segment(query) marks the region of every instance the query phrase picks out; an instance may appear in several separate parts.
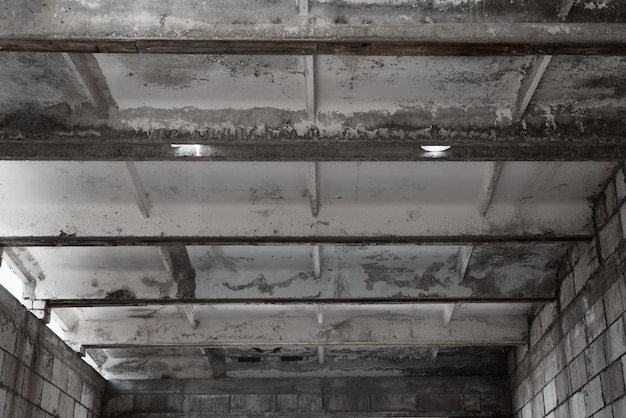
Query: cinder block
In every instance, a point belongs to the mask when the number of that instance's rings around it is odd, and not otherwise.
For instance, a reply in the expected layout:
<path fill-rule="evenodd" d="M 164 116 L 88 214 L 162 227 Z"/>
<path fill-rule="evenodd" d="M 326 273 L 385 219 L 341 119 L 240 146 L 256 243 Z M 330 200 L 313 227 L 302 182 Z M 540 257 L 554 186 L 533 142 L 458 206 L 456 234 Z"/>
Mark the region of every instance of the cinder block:
<path fill-rule="evenodd" d="M 481 409 L 480 394 L 463 394 L 463 408 L 464 412 L 479 412 Z"/>
<path fill-rule="evenodd" d="M 617 319 L 624 313 L 624 304 L 623 295 L 626 294 L 626 288 L 623 280 L 619 280 L 613 284 L 609 290 L 604 294 L 604 301 L 606 321 L 608 325 L 612 324 Z"/>
<path fill-rule="evenodd" d="M 604 305 L 602 299 L 598 299 L 598 300 L 594 305 L 589 308 L 585 314 L 585 320 L 587 335 L 587 341 L 592 341 L 600 335 L 606 328 L 606 320 L 604 310 Z"/>
<path fill-rule="evenodd" d="M 583 355 L 579 355 L 570 363 L 568 367 L 572 392 L 577 392 L 587 381 L 587 375 L 585 361 Z"/>
<path fill-rule="evenodd" d="M 554 417 L 557 418 L 571 418 L 570 406 L 570 402 L 563 402 L 555 411 Z"/>
<path fill-rule="evenodd" d="M 545 358 L 543 361 L 543 365 L 545 372 L 545 378 L 546 382 L 554 379 L 559 372 L 559 368 L 557 354 L 557 349 L 553 349 Z"/>
<path fill-rule="evenodd" d="M 82 380 L 80 376 L 73 370 L 69 369 L 68 373 L 67 386 L 67 392 L 69 396 L 76 400 L 80 400 L 82 391 Z"/>
<path fill-rule="evenodd" d="M 615 418 L 626 418 L 626 397 L 623 397 L 623 398 L 616 402 L 612 404 L 613 416 Z"/>
<path fill-rule="evenodd" d="M 4 357 L 1 371 L 0 376 L 0 383 L 6 387 L 13 390 L 15 389 L 16 377 L 18 366 L 17 360 L 11 355 L 5 353 Z"/>
<path fill-rule="evenodd" d="M 604 340 L 606 362 L 611 363 L 617 359 L 626 352 L 626 335 L 624 331 L 624 322 L 622 317 L 611 325 L 603 334 Z"/>
<path fill-rule="evenodd" d="M 230 399 L 229 395 L 223 394 L 225 395 L 185 395 L 182 408 L 184 412 L 227 412 L 229 409 Z"/>
<path fill-rule="evenodd" d="M 545 303 L 542 308 L 540 312 L 541 327 L 541 335 L 545 334 L 552 324 L 556 318 L 557 314 L 556 302 L 551 302 L 549 303 Z"/>
<path fill-rule="evenodd" d="M 529 402 L 534 394 L 532 392 L 532 382 L 531 380 L 528 376 L 527 378 L 523 380 L 519 386 L 521 401 L 522 405 L 524 405 Z"/>
<path fill-rule="evenodd" d="M 601 372 L 606 366 L 604 347 L 602 338 L 597 338 L 599 339 L 594 340 L 584 352 L 585 359 L 588 377 L 593 377 Z"/>
<path fill-rule="evenodd" d="M 511 412 L 511 398 L 505 394 L 499 393 L 488 392 L 480 394 L 480 411 L 482 415 L 497 416 L 510 416 Z M 464 403 L 465 401 L 465 395 L 464 397 Z"/>
<path fill-rule="evenodd" d="M 263 394 L 237 394 L 235 395 L 231 395 L 231 412 L 238 412 L 243 411 L 248 412 L 272 412 L 276 410 L 276 402 L 275 395 Z M 369 396 L 368 399 L 368 406 L 369 404 Z"/>
<path fill-rule="evenodd" d="M 54 415 L 57 414 L 59 405 L 60 394 L 60 390 L 50 382 L 44 381 L 42 393 L 41 407 L 48 412 Z"/>
<path fill-rule="evenodd" d="M 74 418 L 88 418 L 88 411 L 86 407 L 78 403 L 75 403 L 74 416 Z"/>
<path fill-rule="evenodd" d="M 571 394 L 571 387 L 569 373 L 568 369 L 566 368 L 557 375 L 555 379 L 557 395 L 558 403 L 561 403 L 568 399 Z"/>
<path fill-rule="evenodd" d="M 534 347 L 536 344 L 540 339 L 542 335 L 542 332 L 540 316 L 538 316 L 531 322 L 530 329 L 530 347 Z"/>
<path fill-rule="evenodd" d="M 576 294 L 574 284 L 574 277 L 572 273 L 568 274 L 560 285 L 559 294 L 560 305 L 562 310 L 566 308 L 571 302 L 574 298 Z"/>
<path fill-rule="evenodd" d="M 544 403 L 543 392 L 541 391 L 533 398 L 532 403 L 533 418 L 534 417 L 543 417 L 545 408 Z"/>
<path fill-rule="evenodd" d="M 0 348 L 8 352 L 9 353 L 13 354 L 15 349 L 16 333 L 16 329 L 15 325 L 6 318 L 0 315 Z"/>
<path fill-rule="evenodd" d="M 528 348 L 526 344 L 522 344 L 524 345 L 520 345 L 516 346 L 516 361 L 518 365 L 526 356 L 528 351 Z"/>
<path fill-rule="evenodd" d="M 87 384 L 85 382 L 82 386 L 82 389 L 80 399 L 80 403 L 87 407 L 89 410 L 93 409 L 94 399 L 94 390 Z"/>
<path fill-rule="evenodd" d="M 60 395 L 58 412 L 60 418 L 73 418 L 75 407 L 75 403 L 74 399 L 67 394 L 61 393 Z"/>
<path fill-rule="evenodd" d="M 53 365 L 51 378 L 51 382 L 58 387 L 61 391 L 65 392 L 67 389 L 68 372 L 68 368 L 66 364 L 62 362 L 58 357 L 53 360 Z"/>
<path fill-rule="evenodd" d="M 462 412 L 463 408 L 463 396 L 459 394 L 422 393 L 418 393 L 417 398 L 417 403 L 418 411 L 428 411 L 432 413 L 445 413 L 458 414 Z"/>
<path fill-rule="evenodd" d="M 533 370 L 531 375 L 532 379 L 533 395 L 535 395 L 541 391 L 545 385 L 546 382 L 545 377 L 545 369 L 540 365 Z"/>
<path fill-rule="evenodd" d="M 135 395 L 123 395 L 121 396 L 117 396 L 109 400 L 103 408 L 104 412 L 103 416 L 111 416 L 115 413 L 134 412 L 135 399 Z"/>
<path fill-rule="evenodd" d="M 281 394 L 277 395 L 277 410 L 280 412 L 321 412 L 323 409 L 323 401 L 321 393 L 319 394 Z M 392 399 L 386 398 L 384 399 L 378 398 L 372 401 L 373 405 L 375 404 L 380 407 L 384 407 L 388 401 L 404 401 L 404 399 Z M 414 408 L 410 410 L 416 410 Z"/>
<path fill-rule="evenodd" d="M 613 414 L 612 411 L 611 406 L 607 406 L 598 412 L 592 417 L 595 418 L 613 418 Z"/>
<path fill-rule="evenodd" d="M 588 342 L 587 338 L 587 334 L 585 328 L 585 320 L 581 320 L 576 322 L 572 329 L 568 334 L 573 357 L 578 356 L 586 347 Z"/>
<path fill-rule="evenodd" d="M 585 412 L 588 417 L 592 415 L 604 407 L 603 395 L 601 381 L 599 375 L 591 380 L 583 387 L 583 391 L 585 404 Z"/>
<path fill-rule="evenodd" d="M 39 347 L 38 354 L 35 360 L 35 371 L 41 375 L 46 381 L 51 379 L 54 358 L 50 352 L 43 347 Z"/>
<path fill-rule="evenodd" d="M 587 282 L 593 273 L 599 266 L 597 258 L 595 239 L 593 241 L 585 245 L 583 251 L 583 247 L 581 247 L 581 255 L 578 263 L 574 267 L 573 271 L 576 294 L 580 292 Z"/>
<path fill-rule="evenodd" d="M 528 402 L 522 409 L 522 418 L 533 418 L 532 409 L 532 402 Z"/>
<path fill-rule="evenodd" d="M 604 397 L 606 404 L 610 403 L 622 396 L 625 392 L 624 375 L 622 363 L 620 360 L 614 362 L 602 373 L 601 378 Z"/>
<path fill-rule="evenodd" d="M 4 387 L 0 386 L 0 414 L 3 414 L 4 412 L 5 407 L 8 393 L 6 389 Z"/>
<path fill-rule="evenodd" d="M 31 370 L 29 374 L 28 382 L 24 382 L 23 391 L 31 402 L 36 405 L 40 407 L 43 385 L 44 381 L 38 374 Z"/>
<path fill-rule="evenodd" d="M 555 380 L 551 380 L 551 381 L 547 383 L 543 390 L 543 394 L 545 413 L 546 414 L 555 409 L 557 405 L 557 401 L 556 384 Z"/>
<path fill-rule="evenodd" d="M 371 395 L 371 411 L 412 412 L 417 410 L 417 394 L 378 394 L 376 395 Z M 478 397 L 478 408 L 480 408 L 480 401 Z M 476 405 L 473 402 L 470 406 Z"/>
<path fill-rule="evenodd" d="M 570 410 L 572 418 L 585 418 L 586 416 L 585 399 L 582 391 L 577 391 L 579 392 L 574 393 L 570 399 Z"/>
<path fill-rule="evenodd" d="M 622 238 L 620 218 L 619 216 L 613 216 L 603 228 L 599 232 L 599 236 L 600 250 L 603 260 L 606 260 L 617 249 Z"/>
<path fill-rule="evenodd" d="M 564 338 L 558 343 L 559 350 L 557 353 L 558 357 L 557 358 L 559 362 L 560 368 L 562 369 L 573 360 L 574 356 L 573 356 L 570 342 L 569 338 L 569 334 L 565 334 Z"/>

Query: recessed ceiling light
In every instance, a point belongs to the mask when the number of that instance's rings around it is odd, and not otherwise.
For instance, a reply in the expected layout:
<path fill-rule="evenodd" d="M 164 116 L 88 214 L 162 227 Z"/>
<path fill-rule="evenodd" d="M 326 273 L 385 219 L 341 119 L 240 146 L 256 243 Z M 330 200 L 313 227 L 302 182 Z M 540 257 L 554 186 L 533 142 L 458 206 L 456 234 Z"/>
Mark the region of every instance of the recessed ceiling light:
<path fill-rule="evenodd" d="M 441 145 L 424 145 L 426 146 L 421 146 L 422 150 L 426 151 L 427 152 L 443 152 L 451 148 L 451 146 Z"/>

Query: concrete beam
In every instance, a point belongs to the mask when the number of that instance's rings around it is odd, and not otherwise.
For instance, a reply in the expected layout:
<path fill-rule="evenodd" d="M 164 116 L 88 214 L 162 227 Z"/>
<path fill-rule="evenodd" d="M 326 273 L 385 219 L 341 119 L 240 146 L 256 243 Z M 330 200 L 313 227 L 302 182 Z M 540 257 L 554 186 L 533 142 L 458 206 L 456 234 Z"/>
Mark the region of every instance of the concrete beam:
<path fill-rule="evenodd" d="M 307 162 L 307 175 L 308 183 L 307 188 L 311 209 L 311 213 L 313 217 L 317 217 L 319 213 L 320 207 L 320 194 L 319 171 L 319 162 Z"/>
<path fill-rule="evenodd" d="M 543 55 L 541 56 L 536 56 L 530 66 L 530 68 L 521 83 L 516 102 L 512 111 L 512 118 L 513 122 L 520 122 L 536 90 L 543 75 L 551 61 L 552 57 L 551 55 Z"/>
<path fill-rule="evenodd" d="M 489 141 L 484 137 L 472 145 L 467 139 L 473 136 L 466 131 L 462 136 L 408 141 L 369 142 L 354 138 L 342 143 L 331 141 L 324 143 L 295 140 L 288 143 L 262 141 L 257 144 L 247 143 L 214 143 L 189 147 L 174 148 L 168 143 L 142 143 L 136 140 L 113 140 L 101 136 L 101 144 L 85 138 L 55 138 L 45 141 L 45 133 L 33 140 L 0 139 L 0 160 L 59 161 L 270 161 L 488 161 L 612 161 L 626 159 L 626 144 L 618 142 L 619 134 L 603 137 L 600 132 L 590 138 L 565 134 L 552 137 L 538 138 L 515 136 L 499 141 Z M 451 145 L 452 149 L 441 153 L 424 152 L 420 147 L 434 142 Z M 198 142 L 207 141 L 197 137 Z"/>
<path fill-rule="evenodd" d="M 381 316 L 349 317 L 338 319 L 327 318 L 322 330 L 308 317 L 280 317 L 270 318 L 258 315 L 243 319 L 233 319 L 215 318 L 192 329 L 186 320 L 177 317 L 165 318 L 127 318 L 122 321 L 81 321 L 77 330 L 66 335 L 67 340 L 86 348 L 157 347 L 194 347 L 219 348 L 238 346 L 250 347 L 279 346 L 343 346 L 362 345 L 381 346 L 432 345 L 437 346 L 514 345 L 525 344 L 527 340 L 528 325 L 526 316 L 505 316 L 476 319 L 458 318 L 447 328 L 442 328 L 439 320 L 404 317 L 385 318 Z"/>
<path fill-rule="evenodd" d="M 481 217 L 485 217 L 489 210 L 494 196 L 500 172 L 504 163 L 502 162 L 492 162 L 486 166 L 482 183 L 477 201 L 479 214 Z"/>
<path fill-rule="evenodd" d="M 149 194 L 145 191 L 134 162 L 130 161 L 127 161 L 122 164 L 121 170 L 124 174 L 131 191 L 141 213 L 144 218 L 149 218 L 152 205 L 150 201 Z"/>
<path fill-rule="evenodd" d="M 313 267 L 314 277 L 316 278 L 320 278 L 321 276 L 321 247 L 318 245 L 313 245 L 312 248 L 312 257 Z"/>
<path fill-rule="evenodd" d="M 69 53 L 62 53 L 71 71 L 80 85 L 83 91 L 101 119 L 107 119 L 110 115 L 118 110 L 117 104 L 111 93 L 104 75 L 95 57 L 91 54 Z"/>
<path fill-rule="evenodd" d="M 316 58 L 312 55 L 306 55 L 305 58 L 305 69 L 304 73 L 305 77 L 306 95 L 306 104 L 308 120 L 314 122 L 316 119 L 316 102 L 315 85 L 316 87 L 315 78 L 315 62 Z M 308 2 L 308 0 L 302 0 L 300 1 Z"/>
<path fill-rule="evenodd" d="M 2 253 L 2 257 L 8 265 L 9 267 L 23 283 L 23 297 L 26 299 L 35 299 L 37 281 L 45 280 L 46 276 L 42 269 L 38 263 L 26 248 L 18 247 L 5 247 Z"/>
<path fill-rule="evenodd" d="M 179 246 L 168 245 L 157 247 L 157 250 L 166 270 L 172 279 L 176 282 L 178 287 L 177 294 L 177 298 L 184 299 L 191 299 L 195 297 L 196 281 L 196 274 L 195 270 L 191 264 L 187 250 L 185 246 Z"/>
<path fill-rule="evenodd" d="M 310 21 L 303 25 L 266 24 L 234 25 L 225 24 L 219 25 L 206 24 L 195 30 L 188 26 L 180 27 L 177 36 L 155 38 L 156 34 L 138 36 L 152 31 L 135 24 L 131 33 L 127 28 L 119 27 L 115 14 L 103 15 L 111 20 L 108 25 L 106 20 L 99 22 L 101 29 L 97 37 L 84 29 L 89 25 L 68 19 L 59 33 L 51 33 L 50 25 L 43 29 L 9 23 L 0 26 L 0 50 L 14 52 L 140 53 L 221 54 L 321 54 L 421 56 L 566 55 L 625 55 L 626 25 L 618 23 L 607 25 L 603 23 L 485 23 L 480 24 L 438 23 L 423 25 L 377 25 L 374 31 L 370 25 L 329 25 L 325 22 Z"/>
<path fill-rule="evenodd" d="M 249 245 L 326 245 L 353 246 L 386 245 L 476 245 L 542 243 L 563 244 L 592 241 L 594 235 L 581 231 L 573 231 L 569 233 L 557 235 L 553 234 L 525 234 L 491 235 L 487 234 L 457 235 L 389 236 L 388 235 L 374 236 L 260 236 L 253 237 L 233 236 L 169 236 L 157 235 L 135 236 L 52 236 L 45 235 L 25 236 L 6 236 L 0 237 L 0 245 L 16 247 L 55 246 L 169 246 L 192 245 L 212 246 Z"/>
<path fill-rule="evenodd" d="M 324 298 L 308 298 L 304 299 L 298 298 L 286 299 L 286 298 L 206 299 L 201 298 L 184 300 L 178 299 L 139 299 L 125 300 L 103 299 L 47 299 L 46 302 L 50 308 L 120 307 L 129 306 L 170 305 L 182 306 L 191 305 L 238 305 L 243 304 L 260 305 L 264 304 L 275 305 L 343 305 L 347 304 L 360 305 L 366 305 L 403 304 L 407 305 L 418 304 L 442 304 L 497 303 L 520 304 L 550 302 L 555 300 L 555 296 L 545 296 L 537 297 L 431 297 L 373 298 L 338 298 L 334 299 Z M 320 315 L 321 323 L 323 325 L 323 315 Z"/>

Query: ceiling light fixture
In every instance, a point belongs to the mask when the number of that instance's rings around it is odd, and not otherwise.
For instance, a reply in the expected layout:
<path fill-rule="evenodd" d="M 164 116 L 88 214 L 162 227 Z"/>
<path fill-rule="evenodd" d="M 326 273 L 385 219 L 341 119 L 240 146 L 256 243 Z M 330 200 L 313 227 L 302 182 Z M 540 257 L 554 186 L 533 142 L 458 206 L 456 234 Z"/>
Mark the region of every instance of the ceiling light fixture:
<path fill-rule="evenodd" d="M 451 146 L 441 145 L 423 145 L 425 146 L 421 146 L 421 149 L 427 152 L 443 152 L 448 150 L 452 147 Z"/>

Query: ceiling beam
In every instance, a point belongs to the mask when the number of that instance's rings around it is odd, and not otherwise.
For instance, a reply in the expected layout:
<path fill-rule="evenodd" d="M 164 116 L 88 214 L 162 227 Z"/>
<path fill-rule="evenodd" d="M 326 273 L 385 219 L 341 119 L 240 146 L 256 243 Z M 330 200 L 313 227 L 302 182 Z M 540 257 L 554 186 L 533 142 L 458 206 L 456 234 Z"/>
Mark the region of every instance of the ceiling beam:
<path fill-rule="evenodd" d="M 298 9 L 298 14 L 301 16 L 307 16 L 309 12 L 309 0 L 296 0 L 296 2 Z"/>
<path fill-rule="evenodd" d="M 434 345 L 438 346 L 511 345 L 525 344 L 527 338 L 528 326 L 526 316 L 505 316 L 478 319 L 458 318 L 447 328 L 442 328 L 439 320 L 419 319 L 401 317 L 385 318 L 378 316 L 355 317 L 327 319 L 322 330 L 308 317 L 282 317 L 277 318 L 257 317 L 232 319 L 216 318 L 201 323 L 195 330 L 183 319 L 178 317 L 162 318 L 127 318 L 122 321 L 111 322 L 103 321 L 82 321 L 76 331 L 65 336 L 69 341 L 82 345 L 84 349 L 134 347 L 195 347 L 218 348 L 233 346 L 261 347 L 266 346 L 339 346 L 364 345 L 379 346 Z"/>
<path fill-rule="evenodd" d="M 240 143 L 185 146 L 173 149 L 170 144 L 157 143 L 117 142 L 101 138 L 101 143 L 70 137 L 47 142 L 6 139 L 0 139 L 0 160 L 59 161 L 271 161 L 489 161 L 613 161 L 626 159 L 626 143 L 618 141 L 617 131 L 614 137 L 601 138 L 595 134 L 583 141 L 578 140 L 578 136 L 574 137 L 566 135 L 543 139 L 534 143 L 520 136 L 511 141 L 491 142 L 477 139 L 476 143 L 455 138 L 422 140 L 413 142 L 402 141 L 372 142 L 349 140 L 343 143 L 333 142 L 324 143 L 294 140 L 286 143 L 276 142 Z M 440 153 L 424 152 L 419 146 L 435 142 L 453 145 L 450 150 Z"/>
<path fill-rule="evenodd" d="M 64 27 L 71 36 L 39 30 L 39 34 L 27 25 L 15 28 L 10 25 L 0 33 L 0 50 L 12 52 L 136 53 L 227 54 L 302 54 L 421 56 L 425 55 L 436 56 L 598 55 L 626 55 L 626 25 L 619 23 L 610 24 L 600 23 L 483 23 L 479 25 L 471 23 L 439 23 L 424 25 L 358 25 L 329 25 L 324 22 L 311 21 L 300 25 L 271 24 L 229 25 L 203 25 L 201 29 L 172 38 L 140 37 L 114 31 L 115 23 L 101 25 L 115 33 L 94 37 L 82 27 L 72 28 L 69 20 Z M 140 28 L 134 28 L 134 33 L 146 33 Z"/>
<path fill-rule="evenodd" d="M 99 118 L 103 119 L 107 119 L 110 115 L 118 110 L 117 104 L 111 93 L 105 77 L 96 59 L 92 54 L 70 53 L 63 53 L 63 56 L 70 70 L 74 75 L 82 90 L 96 111 Z"/>
<path fill-rule="evenodd" d="M 535 93 L 536 90 L 543 75 L 551 61 L 552 57 L 551 55 L 541 55 L 533 58 L 528 71 L 521 83 L 516 102 L 512 112 L 512 118 L 513 122 L 520 122 L 523 117 L 530 102 Z"/>
<path fill-rule="evenodd" d="M 307 55 L 305 58 L 305 69 L 304 73 L 305 77 L 306 95 L 306 104 L 308 120 L 312 122 L 316 121 L 316 113 L 315 74 L 315 56 Z"/>
<path fill-rule="evenodd" d="M 321 249 L 319 245 L 313 245 L 312 248 L 312 258 L 314 277 L 316 278 L 320 278 L 321 276 Z"/>
<path fill-rule="evenodd" d="M 319 213 L 320 207 L 320 194 L 319 171 L 319 162 L 307 162 L 307 175 L 308 183 L 307 188 L 311 209 L 311 213 L 313 217 L 317 217 Z"/>
<path fill-rule="evenodd" d="M 480 217 L 485 217 L 488 212 L 492 202 L 501 170 L 504 163 L 499 161 L 495 162 L 492 162 L 486 165 L 485 171 L 483 175 L 483 179 L 477 202 L 478 202 L 478 209 Z"/>
<path fill-rule="evenodd" d="M 113 307 L 154 306 L 210 306 L 230 305 L 235 306 L 241 305 L 254 306 L 272 305 L 277 306 L 284 305 L 288 306 L 295 305 L 314 305 L 318 307 L 317 321 L 319 326 L 323 328 L 324 322 L 323 307 L 328 306 L 349 306 L 392 305 L 435 304 L 492 304 L 496 303 L 513 304 L 528 304 L 554 301 L 556 296 L 520 297 L 491 297 L 487 296 L 477 297 L 450 297 L 401 297 L 397 298 L 391 297 L 369 298 L 321 298 L 317 299 L 305 298 L 240 298 L 208 299 L 204 298 L 192 299 L 132 299 L 128 300 L 104 299 L 49 299 L 45 300 L 50 309 Z"/>
<path fill-rule="evenodd" d="M 0 248 L 0 257 L 7 263 L 9 267 L 21 281 L 23 284 L 23 297 L 26 299 L 35 299 L 37 281 L 46 280 L 46 275 L 39 264 L 26 248 L 16 247 Z"/>
<path fill-rule="evenodd" d="M 197 236 L 83 236 L 69 235 L 47 236 L 0 236 L 0 245 L 11 247 L 72 246 L 144 246 L 219 245 L 223 246 L 240 245 L 263 245 L 267 246 L 298 245 L 376 246 L 389 245 L 476 245 L 541 243 L 562 244 L 592 241 L 593 234 L 579 234 L 574 233 L 561 235 L 549 234 L 492 235 L 486 234 L 464 235 L 416 236 L 302 236 Z"/>
<path fill-rule="evenodd" d="M 149 194 L 145 191 L 134 162 L 130 161 L 126 161 L 121 168 L 121 170 L 124 174 L 130 189 L 141 213 L 144 218 L 148 219 L 152 208 L 152 205 L 150 201 Z"/>
<path fill-rule="evenodd" d="M 157 247 L 158 254 L 161 259 L 166 270 L 172 279 L 177 285 L 177 298 L 182 299 L 192 299 L 195 297 L 196 281 L 196 273 L 191 263 L 187 249 L 184 245 L 165 245 Z M 185 312 L 185 317 L 192 323 L 196 322 L 195 318 L 190 317 L 188 312 Z"/>

